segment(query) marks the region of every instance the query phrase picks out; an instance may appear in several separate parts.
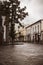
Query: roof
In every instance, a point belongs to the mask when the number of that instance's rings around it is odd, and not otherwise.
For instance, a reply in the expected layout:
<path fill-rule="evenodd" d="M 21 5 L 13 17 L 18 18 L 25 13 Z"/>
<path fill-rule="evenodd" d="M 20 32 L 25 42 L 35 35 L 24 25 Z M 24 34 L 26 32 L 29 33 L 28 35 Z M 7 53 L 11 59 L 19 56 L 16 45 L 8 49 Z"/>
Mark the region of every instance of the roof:
<path fill-rule="evenodd" d="M 40 24 L 43 19 L 41 20 L 39 20 L 32 24 L 26 27 L 27 28 L 31 26 L 40 22 Z"/>

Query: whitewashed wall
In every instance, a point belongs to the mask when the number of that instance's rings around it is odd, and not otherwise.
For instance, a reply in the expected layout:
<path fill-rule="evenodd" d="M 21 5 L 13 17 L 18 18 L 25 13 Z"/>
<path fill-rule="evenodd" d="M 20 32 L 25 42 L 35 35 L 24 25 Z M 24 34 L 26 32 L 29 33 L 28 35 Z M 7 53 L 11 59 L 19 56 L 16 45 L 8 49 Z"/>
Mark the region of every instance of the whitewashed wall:
<path fill-rule="evenodd" d="M 26 30 L 26 34 L 29 35 L 27 34 L 31 34 L 31 27 L 28 27 Z"/>
<path fill-rule="evenodd" d="M 36 23 L 28 27 L 26 31 L 27 33 L 25 34 L 29 35 L 30 33 L 31 37 L 31 40 L 33 40 L 33 37 L 36 33 L 39 34 L 41 33 L 41 25 L 43 30 L 43 25 L 39 22 Z M 43 22 L 42 21 L 42 23 L 43 23 Z"/>
<path fill-rule="evenodd" d="M 43 19 L 41 22 L 41 31 L 43 31 Z"/>

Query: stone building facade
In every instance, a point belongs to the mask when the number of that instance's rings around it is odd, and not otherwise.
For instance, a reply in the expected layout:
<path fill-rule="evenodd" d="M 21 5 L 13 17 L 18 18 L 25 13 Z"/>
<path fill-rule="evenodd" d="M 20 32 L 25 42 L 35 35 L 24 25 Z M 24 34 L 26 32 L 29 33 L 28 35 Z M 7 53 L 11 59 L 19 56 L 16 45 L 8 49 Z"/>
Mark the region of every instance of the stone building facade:
<path fill-rule="evenodd" d="M 26 32 L 25 27 L 22 26 L 22 28 L 19 24 L 18 27 L 16 25 L 16 41 L 21 41 L 19 42 L 25 41 L 26 37 Z M 20 26 L 20 27 L 19 28 L 19 26 Z M 17 30 L 17 28 L 18 28 L 18 29 Z"/>

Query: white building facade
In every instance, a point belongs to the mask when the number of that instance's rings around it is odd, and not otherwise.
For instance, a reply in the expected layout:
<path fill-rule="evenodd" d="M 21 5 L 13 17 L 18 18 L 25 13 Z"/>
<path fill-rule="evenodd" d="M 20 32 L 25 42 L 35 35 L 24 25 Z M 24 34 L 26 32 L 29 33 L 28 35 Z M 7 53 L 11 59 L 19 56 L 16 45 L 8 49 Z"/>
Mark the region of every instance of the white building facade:
<path fill-rule="evenodd" d="M 26 27 L 27 34 L 26 32 L 27 35 L 26 38 L 27 36 L 26 40 L 27 38 L 27 41 L 34 41 L 32 42 L 37 41 L 35 42 L 39 41 L 37 42 L 42 41 L 43 41 L 43 20 L 40 20 Z"/>

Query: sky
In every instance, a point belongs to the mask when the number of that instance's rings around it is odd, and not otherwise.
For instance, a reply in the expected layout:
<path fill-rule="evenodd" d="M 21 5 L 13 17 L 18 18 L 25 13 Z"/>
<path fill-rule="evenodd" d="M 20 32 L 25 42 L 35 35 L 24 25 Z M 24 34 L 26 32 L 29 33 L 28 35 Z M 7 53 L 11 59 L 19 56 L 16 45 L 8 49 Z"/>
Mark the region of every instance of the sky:
<path fill-rule="evenodd" d="M 26 17 L 22 22 L 22 23 L 26 24 L 30 24 L 37 21 L 38 20 L 43 19 L 43 0 L 21 0 L 21 5 L 22 7 L 25 6 L 27 7 L 26 11 L 28 12 L 29 16 Z"/>
<path fill-rule="evenodd" d="M 43 19 L 43 0 L 20 0 L 21 2 L 20 6 L 22 7 L 26 6 L 27 7 L 26 11 L 28 12 L 28 16 L 22 21 L 20 21 L 26 25 L 30 24 L 37 21 L 38 20 Z M 2 1 L 3 0 L 1 0 L 1 1 Z"/>

